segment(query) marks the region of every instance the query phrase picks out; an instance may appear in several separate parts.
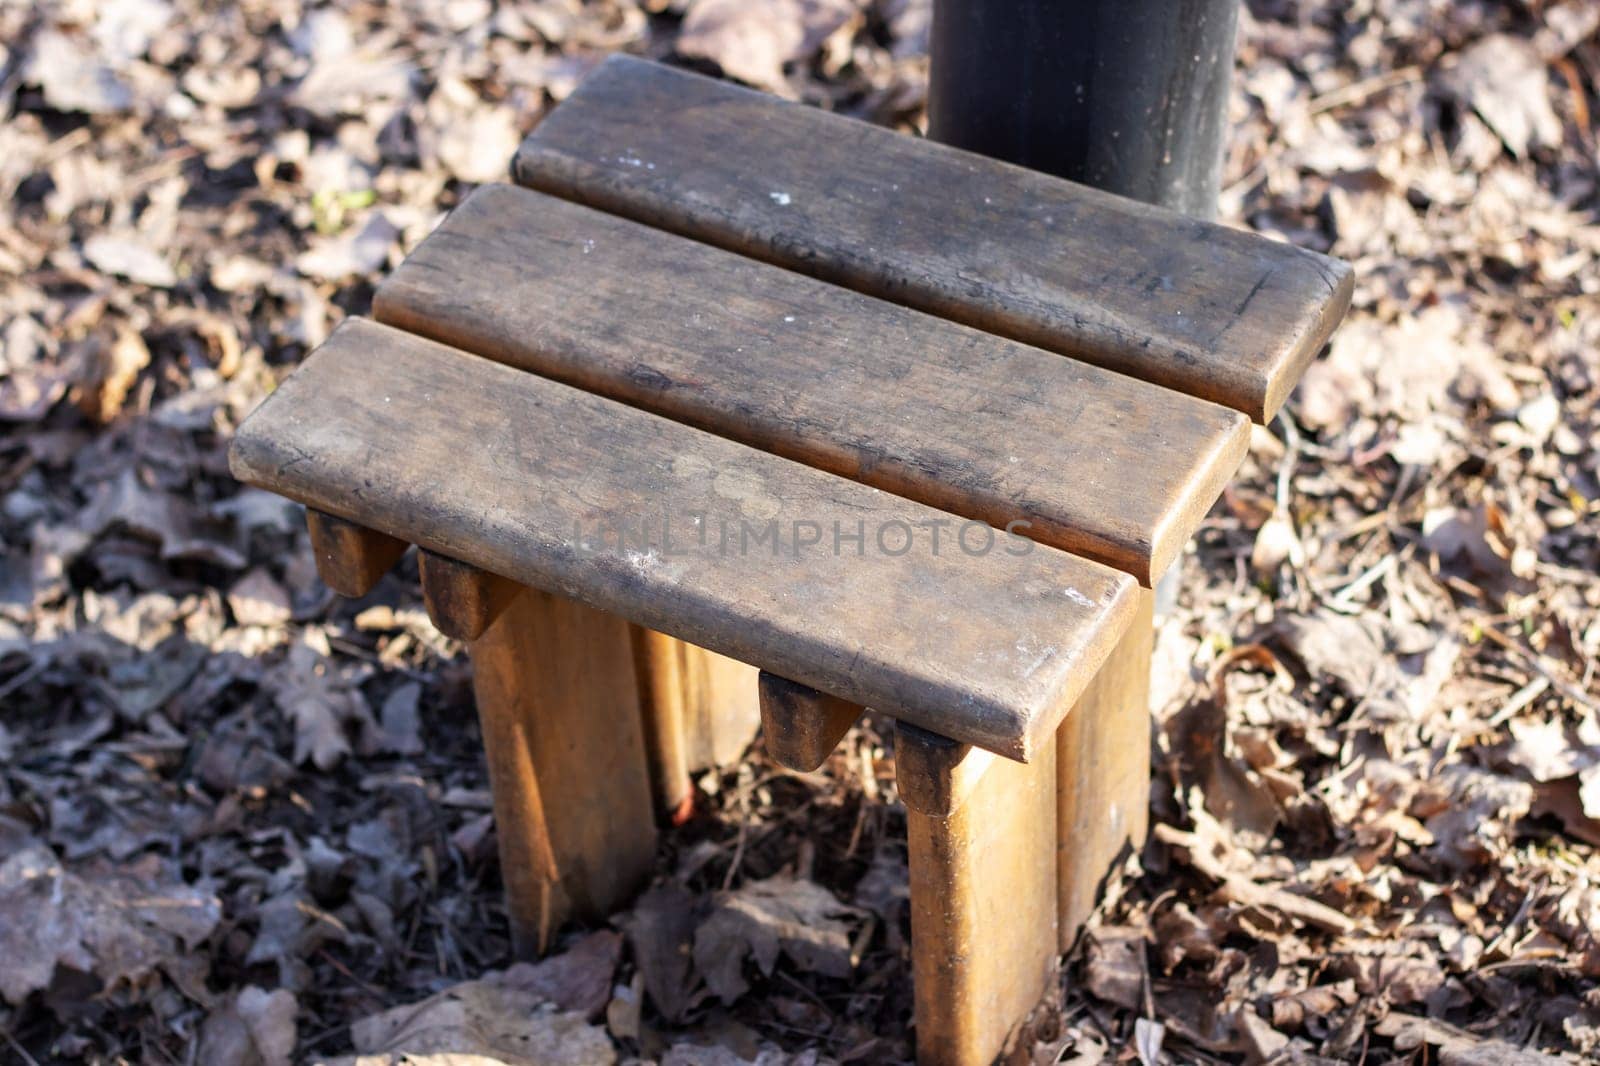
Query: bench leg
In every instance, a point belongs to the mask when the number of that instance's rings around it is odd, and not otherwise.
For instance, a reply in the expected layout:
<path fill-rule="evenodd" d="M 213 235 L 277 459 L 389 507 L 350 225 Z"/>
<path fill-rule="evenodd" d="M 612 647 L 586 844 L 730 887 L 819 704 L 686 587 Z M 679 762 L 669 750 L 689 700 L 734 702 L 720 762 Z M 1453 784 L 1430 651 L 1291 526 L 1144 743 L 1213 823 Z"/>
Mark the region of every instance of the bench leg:
<path fill-rule="evenodd" d="M 676 825 L 688 816 L 692 802 L 691 774 L 703 769 L 726 765 L 738 759 L 754 736 L 759 720 L 756 668 L 649 629 L 631 625 L 633 661 L 638 682 L 644 732 L 657 810 Z"/>
<path fill-rule="evenodd" d="M 426 549 L 419 549 L 419 572 L 426 606 L 431 620 L 440 632 L 465 644 L 479 638 L 517 595 L 520 587 L 511 581 Z"/>
<path fill-rule="evenodd" d="M 759 676 L 759 701 L 766 750 L 772 759 L 788 769 L 808 773 L 819 769 L 864 711 L 860 706 L 775 675 L 762 671 Z"/>
<path fill-rule="evenodd" d="M 1057 963 L 1055 747 L 1047 744 L 1032 764 L 1021 764 L 902 725 L 896 731 L 896 774 L 907 805 L 917 1046 L 919 1066 L 981 1066 L 992 1062 L 1049 989 Z"/>
<path fill-rule="evenodd" d="M 359 598 L 369 593 L 383 575 L 399 561 L 408 547 L 406 542 L 371 529 L 314 509 L 307 509 L 306 517 L 315 563 L 322 581 L 337 594 L 350 598 Z"/>
<path fill-rule="evenodd" d="M 1060 949 L 1068 952 L 1106 885 L 1126 856 L 1142 847 L 1148 827 L 1150 772 L 1150 724 L 1148 700 L 1153 638 L 1153 592 L 1144 588 L 1132 626 L 1064 721 L 1057 734 L 1057 798 Z"/>
<path fill-rule="evenodd" d="M 525 960 L 543 953 L 567 916 L 596 921 L 624 903 L 647 882 L 654 864 L 656 833 L 628 623 L 619 618 L 541 591 L 525 588 L 518 591 L 470 646 L 478 708 L 493 794 L 496 826 L 515 953 Z"/>

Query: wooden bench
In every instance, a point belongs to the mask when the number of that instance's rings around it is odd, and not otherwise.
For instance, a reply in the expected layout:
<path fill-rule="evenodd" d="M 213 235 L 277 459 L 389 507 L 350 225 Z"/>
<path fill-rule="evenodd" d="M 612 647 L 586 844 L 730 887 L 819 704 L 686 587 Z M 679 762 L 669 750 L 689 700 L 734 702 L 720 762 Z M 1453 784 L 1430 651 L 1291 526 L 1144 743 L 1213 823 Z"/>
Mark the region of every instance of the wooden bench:
<path fill-rule="evenodd" d="M 513 165 L 518 183 L 640 221 L 1232 407 L 1262 423 L 1270 420 L 1348 307 L 1354 279 L 1346 263 L 999 162 L 630 57 L 609 58 L 524 143 Z"/>
<path fill-rule="evenodd" d="M 373 321 L 348 321 L 241 426 L 231 457 L 238 477 L 306 503 L 320 570 L 338 592 L 360 596 L 414 543 L 429 610 L 442 631 L 470 642 L 514 939 L 521 955 L 541 952 L 566 916 L 596 919 L 625 902 L 652 871 L 656 820 L 682 808 L 689 766 L 740 745 L 757 699 L 769 753 L 787 767 L 817 768 L 866 706 L 895 718 L 896 779 L 908 816 L 919 1060 L 989 1062 L 1039 999 L 1116 858 L 1143 841 L 1147 806 L 1150 586 L 1177 556 L 1245 452 L 1249 416 L 1268 418 L 1343 311 L 1349 271 L 1334 261 L 640 61 L 611 59 L 532 135 L 515 164 L 522 184 L 478 189 L 378 289 Z"/>

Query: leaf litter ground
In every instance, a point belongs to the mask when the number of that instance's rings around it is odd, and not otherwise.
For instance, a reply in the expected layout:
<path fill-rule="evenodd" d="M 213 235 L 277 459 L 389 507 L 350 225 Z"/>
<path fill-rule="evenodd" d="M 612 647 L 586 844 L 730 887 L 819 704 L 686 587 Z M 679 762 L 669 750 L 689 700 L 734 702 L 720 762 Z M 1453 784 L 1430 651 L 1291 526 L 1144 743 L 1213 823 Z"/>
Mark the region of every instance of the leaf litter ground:
<path fill-rule="evenodd" d="M 430 628 L 409 562 L 364 602 L 337 602 L 318 584 L 297 509 L 232 482 L 223 459 L 232 427 L 345 315 L 365 312 L 374 283 L 472 184 L 502 176 L 518 138 L 610 50 L 666 57 L 869 120 L 915 129 L 923 118 L 929 9 L 925 0 L 415 0 L 406 4 L 62 0 L 0 8 L 0 499 L 0 1056 L 28 1061 L 256 1064 L 399 1061 L 760 1063 L 905 1061 L 911 1045 L 903 827 L 884 733 L 869 719 L 818 775 L 783 774 L 762 757 L 702 778 L 698 816 L 663 841 L 658 882 L 608 929 L 576 930 L 545 962 L 511 967 L 482 759 L 461 651 Z M 1065 965 L 1060 999 L 1039 1012 L 1010 1061 L 1538 1062 L 1600 1055 L 1600 355 L 1599 39 L 1594 5 L 1365 0 L 1349 4 L 1254 1 L 1243 15 L 1223 218 L 1355 262 L 1359 281 L 1352 314 L 1183 558 L 1180 601 L 1158 631 L 1153 839 Z"/>

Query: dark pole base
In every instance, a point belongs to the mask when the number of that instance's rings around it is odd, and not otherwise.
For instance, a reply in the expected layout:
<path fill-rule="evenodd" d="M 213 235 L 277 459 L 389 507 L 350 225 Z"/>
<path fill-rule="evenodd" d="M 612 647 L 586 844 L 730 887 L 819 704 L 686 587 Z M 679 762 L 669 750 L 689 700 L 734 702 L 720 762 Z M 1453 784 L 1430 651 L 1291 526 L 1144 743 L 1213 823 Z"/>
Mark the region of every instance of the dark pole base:
<path fill-rule="evenodd" d="M 931 45 L 930 138 L 1202 218 L 1215 217 L 1239 0 L 935 0 Z"/>

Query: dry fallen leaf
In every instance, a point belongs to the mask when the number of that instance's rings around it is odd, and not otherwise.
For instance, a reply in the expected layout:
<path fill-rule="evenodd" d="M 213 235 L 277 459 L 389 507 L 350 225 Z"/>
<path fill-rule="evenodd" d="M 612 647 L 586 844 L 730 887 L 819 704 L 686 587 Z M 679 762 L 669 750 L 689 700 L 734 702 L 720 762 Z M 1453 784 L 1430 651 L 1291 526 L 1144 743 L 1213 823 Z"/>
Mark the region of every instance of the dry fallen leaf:
<path fill-rule="evenodd" d="M 332 9 L 318 9 L 302 21 L 295 36 L 296 49 L 311 59 L 311 69 L 293 89 L 290 101 L 328 119 L 340 114 L 362 115 L 370 108 L 382 108 L 404 99 L 410 93 L 416 70 L 399 52 L 373 50 L 357 46 L 355 36 L 343 12 Z"/>
<path fill-rule="evenodd" d="M 709 1045 L 686 1042 L 674 1045 L 661 1057 L 660 1066 L 823 1066 L 828 1060 L 821 1058 L 814 1049 L 792 1055 L 777 1046 L 768 1045 L 760 1047 L 751 1052 L 731 1048 L 718 1044 Z"/>
<path fill-rule="evenodd" d="M 504 180 L 520 141 L 516 112 L 502 103 L 481 101 L 473 90 L 458 80 L 449 80 L 437 87 L 429 103 L 430 112 L 436 116 L 441 131 L 436 149 L 439 158 L 451 174 L 463 182 L 482 183 Z"/>
<path fill-rule="evenodd" d="M 94 975 L 107 988 L 141 981 L 161 971 L 192 999 L 207 1002 L 205 957 L 192 951 L 211 934 L 221 917 L 221 903 L 214 895 L 164 876 L 154 856 L 125 868 L 91 867 L 76 873 L 67 871 L 47 848 L 32 845 L 10 855 L 0 865 L 0 959 L 0 995 L 13 1004 L 21 1004 L 30 993 L 48 987 L 59 966 Z"/>
<path fill-rule="evenodd" d="M 213 1011 L 203 1023 L 199 1041 L 199 1061 L 209 1066 L 291 1066 L 297 1034 L 296 1017 L 298 1006 L 295 996 L 287 990 L 268 992 L 255 986 L 245 986 L 222 1007 Z"/>
<path fill-rule="evenodd" d="M 1369 708 L 1386 714 L 1404 713 L 1405 680 L 1393 655 L 1389 652 L 1381 620 L 1323 610 L 1308 615 L 1286 614 L 1276 621 L 1274 631 L 1283 644 L 1315 679 L 1333 681 L 1351 698 L 1363 701 Z"/>
<path fill-rule="evenodd" d="M 605 1031 L 586 1022 L 581 1014 L 557 1010 L 534 991 L 514 986 L 496 974 L 484 979 L 456 984 L 416 1004 L 397 1007 L 355 1022 L 350 1031 L 358 1056 L 330 1061 L 329 1066 L 356 1066 L 374 1062 L 419 1062 L 427 1056 L 463 1056 L 511 1066 L 611 1066 L 617 1055 Z"/>
<path fill-rule="evenodd" d="M 1142 1017 L 1135 1020 L 1135 1048 L 1142 1066 L 1158 1066 L 1162 1060 L 1162 1047 L 1165 1040 L 1166 1030 L 1164 1025 Z"/>
<path fill-rule="evenodd" d="M 25 76 L 30 81 L 41 86 L 49 105 L 63 111 L 79 111 L 94 114 L 126 110 L 134 103 L 133 94 L 111 66 L 103 61 L 85 41 L 48 29 L 35 37 Z"/>
<path fill-rule="evenodd" d="M 101 424 L 111 422 L 120 412 L 141 371 L 150 364 L 150 352 L 139 332 L 123 327 L 109 345 L 98 345 L 92 380 L 85 383 L 77 404 L 88 417 Z"/>
<path fill-rule="evenodd" d="M 1304 549 L 1295 532 L 1292 521 L 1284 514 L 1276 513 L 1259 528 L 1251 556 L 1251 565 L 1256 571 L 1270 574 L 1280 565 L 1286 562 L 1295 567 L 1303 566 L 1305 562 Z"/>
<path fill-rule="evenodd" d="M 292 612 L 287 591 L 263 568 L 259 567 L 251 570 L 230 587 L 226 599 L 235 619 L 241 626 L 279 626 L 290 619 Z"/>
<path fill-rule="evenodd" d="M 1144 958 L 1145 945 L 1143 933 L 1135 929 L 1106 927 L 1092 931 L 1088 937 L 1087 961 L 1084 978 L 1086 987 L 1096 997 L 1131 1011 L 1141 1010 L 1143 1006 Z"/>
<path fill-rule="evenodd" d="M 1392 1012 L 1375 1025 L 1377 1033 L 1395 1038 L 1397 1048 L 1408 1051 L 1427 1046 L 1437 1048 L 1439 1066 L 1563 1066 L 1564 1060 L 1520 1047 L 1502 1040 L 1478 1035 L 1441 1021 Z"/>
<path fill-rule="evenodd" d="M 680 1020 L 693 1002 L 694 983 L 691 968 L 696 898 L 678 882 L 667 882 L 644 891 L 632 910 L 618 917 L 617 924 L 624 930 L 634 960 L 643 978 L 644 988 L 655 1009 L 671 1023 Z"/>
<path fill-rule="evenodd" d="M 329 660 L 326 645 L 317 643 L 313 635 L 308 634 L 290 647 L 284 669 L 275 682 L 275 703 L 295 724 L 294 762 L 301 763 L 309 761 L 320 769 L 330 769 L 353 750 L 347 730 L 353 729 L 362 737 L 372 737 L 377 730 L 363 693 Z"/>
<path fill-rule="evenodd" d="M 1529 149 L 1559 143 L 1563 126 L 1551 106 L 1545 62 L 1529 40 L 1500 33 L 1478 40 L 1461 55 L 1457 64 L 1444 76 L 1443 83 L 1458 99 L 1475 110 L 1515 156 L 1527 156 Z"/>
<path fill-rule="evenodd" d="M 780 876 L 750 883 L 718 898 L 710 915 L 696 928 L 693 952 L 695 965 L 711 990 L 725 1003 L 733 1003 L 751 987 L 743 974 L 745 959 L 753 961 L 762 975 L 770 977 L 781 953 L 803 971 L 843 978 L 851 974 L 850 925 L 862 912 L 839 901 L 826 889 L 810 881 Z"/>
<path fill-rule="evenodd" d="M 799 51 L 805 38 L 800 0 L 694 0 L 689 6 L 675 47 L 682 56 L 712 60 L 729 77 L 779 93 L 790 93 L 782 69 Z"/>
<path fill-rule="evenodd" d="M 83 247 L 84 257 L 98 270 L 144 285 L 161 288 L 171 287 L 177 280 L 176 272 L 164 256 L 153 248 L 149 242 L 134 233 L 117 234 L 97 234 L 86 241 Z"/>
<path fill-rule="evenodd" d="M 1526 783 L 1461 764 L 1448 766 L 1430 785 L 1434 792 L 1433 804 L 1440 809 L 1424 822 L 1437 841 L 1431 852 L 1451 869 L 1464 870 L 1493 859 L 1506 850 L 1514 822 L 1529 812 L 1533 801 L 1533 789 Z"/>
<path fill-rule="evenodd" d="M 425 750 L 420 736 L 421 720 L 419 712 L 421 686 L 415 683 L 407 683 L 396 688 L 385 699 L 380 710 L 380 744 L 383 749 L 398 754 L 417 754 Z"/>
<path fill-rule="evenodd" d="M 711 60 L 728 76 L 787 97 L 794 95 L 783 70 L 787 64 L 809 58 L 837 38 L 844 38 L 838 48 L 847 55 L 848 34 L 860 22 L 860 14 L 852 0 L 690 0 L 676 45 L 679 55 Z M 840 62 L 832 59 L 823 65 L 834 68 Z"/>
<path fill-rule="evenodd" d="M 315 238 L 311 248 L 295 260 L 296 269 L 309 277 L 326 281 L 341 281 L 352 276 L 372 274 L 386 264 L 391 250 L 399 240 L 400 232 L 382 212 L 374 212 L 359 229 L 352 229 L 337 237 Z"/>
<path fill-rule="evenodd" d="M 500 980 L 505 986 L 530 992 L 566 1011 L 576 1012 L 594 1021 L 605 1009 L 612 993 L 612 980 L 621 959 L 622 937 L 608 930 L 600 930 L 586 935 L 560 952 L 534 963 L 518 963 L 507 969 Z"/>

